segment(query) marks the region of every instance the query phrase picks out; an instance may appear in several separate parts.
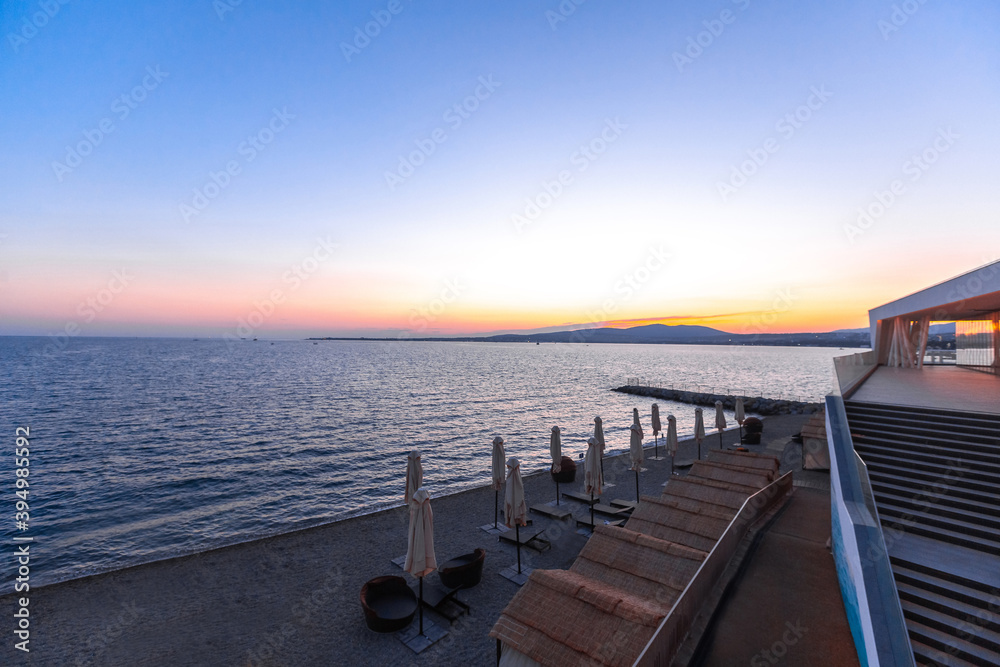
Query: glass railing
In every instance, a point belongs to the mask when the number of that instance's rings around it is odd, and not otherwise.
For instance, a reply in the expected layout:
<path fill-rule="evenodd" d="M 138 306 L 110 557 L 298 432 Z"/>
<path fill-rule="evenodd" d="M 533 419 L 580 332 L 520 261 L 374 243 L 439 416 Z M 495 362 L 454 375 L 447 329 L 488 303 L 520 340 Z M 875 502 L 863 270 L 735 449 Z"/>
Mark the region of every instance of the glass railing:
<path fill-rule="evenodd" d="M 827 433 L 831 462 L 832 519 L 832 542 L 839 583 L 853 637 L 862 664 L 914 665 L 914 658 L 866 466 L 855 452 L 842 397 L 830 395 L 827 399 Z"/>

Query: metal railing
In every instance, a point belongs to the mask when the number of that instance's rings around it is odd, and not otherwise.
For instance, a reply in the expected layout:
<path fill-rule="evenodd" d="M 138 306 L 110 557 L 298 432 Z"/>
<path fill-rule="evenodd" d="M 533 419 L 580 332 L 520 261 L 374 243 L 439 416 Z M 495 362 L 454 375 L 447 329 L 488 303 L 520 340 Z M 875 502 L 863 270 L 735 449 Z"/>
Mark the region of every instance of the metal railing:
<path fill-rule="evenodd" d="M 746 500 L 712 549 L 707 555 L 691 580 L 674 603 L 671 609 L 634 663 L 632 667 L 647 667 L 669 665 L 688 634 L 695 619 L 733 557 L 741 541 L 753 524 L 787 496 L 792 487 L 792 473 L 789 472 L 751 496 Z"/>

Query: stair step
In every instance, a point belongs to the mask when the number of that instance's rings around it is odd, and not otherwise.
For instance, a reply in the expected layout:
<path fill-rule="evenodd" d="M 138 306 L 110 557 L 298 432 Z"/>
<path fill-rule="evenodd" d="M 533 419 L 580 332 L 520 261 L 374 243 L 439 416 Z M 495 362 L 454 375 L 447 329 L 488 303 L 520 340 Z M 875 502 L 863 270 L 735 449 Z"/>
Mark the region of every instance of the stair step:
<path fill-rule="evenodd" d="M 939 464 L 902 458 L 898 455 L 889 455 L 859 447 L 857 450 L 867 465 L 878 464 L 893 470 L 924 474 L 930 476 L 932 483 L 945 482 L 953 486 L 966 487 L 973 483 L 983 485 L 985 489 L 995 490 L 1000 487 L 1000 477 L 988 472 L 980 472 L 966 464 L 954 461 L 952 466 L 944 462 Z"/>
<path fill-rule="evenodd" d="M 925 422 L 930 421 L 942 421 L 974 425 L 1000 431 L 1000 416 L 987 413 L 947 410 L 931 408 L 902 406 L 851 401 L 845 401 L 845 408 L 849 416 L 852 411 L 860 414 L 884 416 L 891 418 L 904 418 L 908 420 Z"/>
<path fill-rule="evenodd" d="M 872 490 L 876 495 L 897 496 L 915 501 L 923 501 L 944 507 L 953 507 L 970 512 L 1000 519 L 1000 497 L 990 498 L 982 498 L 978 493 L 972 496 L 978 499 L 957 497 L 952 492 L 952 488 L 942 485 L 933 490 L 931 486 L 907 486 L 900 484 L 895 484 L 876 478 L 870 475 L 872 484 Z"/>
<path fill-rule="evenodd" d="M 950 615 L 938 611 L 909 601 L 903 601 L 902 605 L 905 617 L 916 621 L 922 624 L 994 652 L 1000 654 L 1000 635 L 982 625 L 977 619 L 959 620 Z"/>
<path fill-rule="evenodd" d="M 995 446 L 1000 436 L 1000 429 L 961 422 L 952 423 L 930 419 L 920 420 L 887 418 L 883 416 L 859 414 L 848 412 L 848 421 L 852 429 L 883 431 L 892 434 L 902 433 L 919 438 L 941 438 L 945 440 L 968 441 Z"/>
<path fill-rule="evenodd" d="M 996 455 L 992 455 L 948 449 L 935 449 L 931 446 L 914 445 L 903 442 L 891 442 L 869 438 L 863 435 L 855 435 L 853 439 L 856 450 L 860 452 L 868 451 L 901 457 L 911 460 L 931 463 L 946 462 L 955 462 L 962 463 L 965 467 L 974 468 L 978 471 L 995 475 L 1000 475 L 1000 450 Z"/>
<path fill-rule="evenodd" d="M 1000 465 L 1000 445 L 977 445 L 973 443 L 957 441 L 948 441 L 940 439 L 921 440 L 905 434 L 883 434 L 870 429 L 856 429 L 852 424 L 852 438 L 856 446 L 863 443 L 904 452 L 914 452 L 933 455 L 939 458 L 952 458 L 986 462 L 995 465 Z"/>
<path fill-rule="evenodd" d="M 949 506 L 932 503 L 926 495 L 904 496 L 881 492 L 875 492 L 876 503 L 880 510 L 883 505 L 900 509 L 918 516 L 922 514 L 939 517 L 950 525 L 960 525 L 967 524 L 980 527 L 988 532 L 987 536 L 993 533 L 1000 542 L 1000 517 L 991 516 L 974 507 L 959 507 Z"/>
<path fill-rule="evenodd" d="M 900 526 L 905 527 L 906 532 L 957 545 L 994 555 L 1000 557 L 1000 539 L 992 539 L 968 532 L 952 530 L 933 524 L 904 519 L 900 516 L 894 516 L 891 510 L 879 506 L 878 508 L 883 530 L 899 530 Z"/>
<path fill-rule="evenodd" d="M 1000 613 L 995 612 L 972 605 L 957 599 L 927 590 L 898 580 L 897 589 L 901 600 L 906 600 L 951 616 L 955 619 L 955 622 L 972 621 L 994 632 L 1000 632 Z"/>
<path fill-rule="evenodd" d="M 995 667 L 1000 664 L 1000 653 L 951 635 L 907 617 L 905 621 L 911 637 L 922 644 L 982 667 Z"/>
<path fill-rule="evenodd" d="M 911 636 L 911 645 L 913 649 L 916 663 L 921 666 L 932 667 L 975 667 L 974 663 L 969 662 L 935 649 L 915 640 Z"/>
<path fill-rule="evenodd" d="M 945 485 L 932 486 L 924 485 L 918 487 L 877 479 L 875 475 L 870 475 L 872 486 L 876 496 L 880 494 L 887 494 L 926 500 L 935 503 L 947 506 L 955 507 L 1000 518 L 1000 495 L 992 494 L 974 493 L 966 494 L 970 497 L 961 497 L 954 493 L 954 489 Z"/>
<path fill-rule="evenodd" d="M 987 585 L 980 582 L 975 582 L 950 574 L 919 565 L 891 555 L 892 570 L 896 579 L 917 588 L 959 601 L 982 610 L 988 611 L 997 605 L 997 594 Z"/>
<path fill-rule="evenodd" d="M 943 481 L 939 475 L 903 469 L 897 469 L 891 466 L 874 461 L 865 461 L 869 471 L 869 476 L 874 484 L 877 480 L 897 483 L 915 488 L 932 488 Z M 971 480 L 960 480 L 962 484 L 948 484 L 948 493 L 957 497 L 976 499 L 982 497 L 990 497 L 996 495 L 997 487 L 988 483 L 983 483 Z"/>

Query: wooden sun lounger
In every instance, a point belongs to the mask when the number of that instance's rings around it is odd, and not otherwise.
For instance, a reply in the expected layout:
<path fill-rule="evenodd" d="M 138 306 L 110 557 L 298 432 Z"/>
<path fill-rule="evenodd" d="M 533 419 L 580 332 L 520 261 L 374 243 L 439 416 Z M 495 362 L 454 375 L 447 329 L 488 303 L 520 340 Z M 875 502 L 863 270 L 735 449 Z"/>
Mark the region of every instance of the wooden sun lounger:
<path fill-rule="evenodd" d="M 622 507 L 607 505 L 600 503 L 595 503 L 592 507 L 596 513 L 620 517 L 626 516 L 632 512 L 633 508 L 631 507 Z"/>
<path fill-rule="evenodd" d="M 471 611 L 470 607 L 455 596 L 460 588 L 449 588 L 440 583 L 427 580 L 423 581 L 423 604 L 446 618 L 451 622 L 455 621 L 458 617 Z M 410 584 L 411 589 L 417 595 L 419 583 Z"/>
<path fill-rule="evenodd" d="M 577 519 L 576 524 L 579 527 L 584 527 L 593 530 L 595 525 L 624 526 L 626 519 L 613 520 L 606 523 L 602 519 L 595 517 L 594 524 L 591 523 L 589 515 Z"/>
<path fill-rule="evenodd" d="M 526 532 L 520 534 L 520 545 L 540 552 L 548 550 L 551 546 L 548 541 L 540 537 L 542 531 L 537 531 L 530 534 Z M 504 534 L 498 536 L 499 540 L 516 546 L 518 543 L 516 531 L 511 530 Z"/>
<path fill-rule="evenodd" d="M 621 499 L 610 500 L 610 505 L 615 507 L 622 508 L 635 509 L 638 505 L 637 501 L 633 501 Z"/>
<path fill-rule="evenodd" d="M 579 492 L 563 492 L 563 497 L 569 498 L 583 503 L 589 505 L 599 502 L 599 497 L 596 497 L 592 500 L 590 495 Z"/>
<path fill-rule="evenodd" d="M 565 506 L 553 506 L 546 504 L 540 504 L 529 507 L 529 511 L 556 519 L 563 519 L 571 515 L 571 511 L 565 508 Z"/>

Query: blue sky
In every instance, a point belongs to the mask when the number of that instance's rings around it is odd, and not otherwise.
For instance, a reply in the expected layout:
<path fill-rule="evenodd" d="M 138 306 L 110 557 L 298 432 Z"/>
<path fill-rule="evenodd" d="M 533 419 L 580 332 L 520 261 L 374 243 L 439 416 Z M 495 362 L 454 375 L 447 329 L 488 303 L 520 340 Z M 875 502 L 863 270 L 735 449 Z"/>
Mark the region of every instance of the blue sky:
<path fill-rule="evenodd" d="M 769 326 L 777 332 L 864 326 L 867 309 L 999 257 L 995 178 L 1000 151 L 997 5 L 982 0 L 959 3 L 606 2 L 254 2 L 73 2 L 4 2 L 0 11 L 0 119 L 0 334 L 51 334 L 75 322 L 84 335 L 224 335 L 252 315 L 258 335 L 461 333 L 672 317 L 737 331 L 771 310 L 782 291 L 795 295 Z M 877 212 L 895 180 L 900 193 L 864 229 L 858 226 L 859 209 Z M 104 301 L 99 316 L 84 322 L 81 305 L 94 298 Z M 400 182 L 386 183 L 413 154 L 420 163 Z M 373 36 L 344 55 L 366 23 Z M 67 169 L 81 143 L 88 153 Z M 926 152 L 933 164 L 911 162 Z"/>

